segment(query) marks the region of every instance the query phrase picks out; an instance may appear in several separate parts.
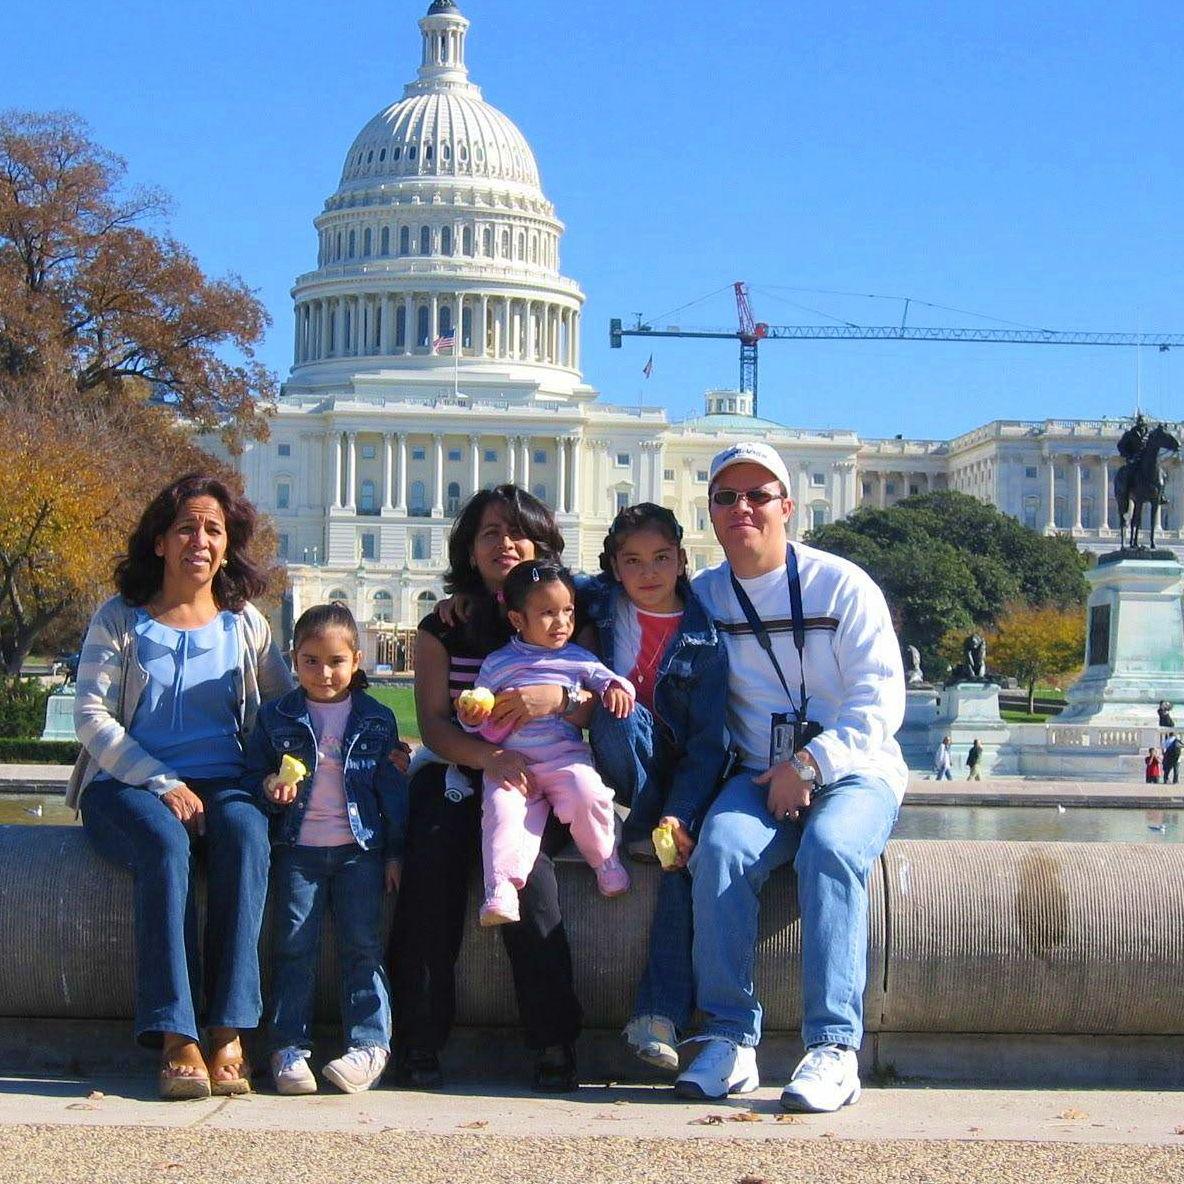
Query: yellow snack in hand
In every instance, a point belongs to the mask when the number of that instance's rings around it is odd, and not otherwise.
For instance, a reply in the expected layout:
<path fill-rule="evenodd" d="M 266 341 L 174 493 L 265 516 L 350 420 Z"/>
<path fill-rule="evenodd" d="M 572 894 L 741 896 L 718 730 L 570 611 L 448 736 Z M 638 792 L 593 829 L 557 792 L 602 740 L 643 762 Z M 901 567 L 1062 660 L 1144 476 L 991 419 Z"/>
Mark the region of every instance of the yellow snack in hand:
<path fill-rule="evenodd" d="M 486 687 L 475 687 L 461 692 L 458 698 L 458 707 L 470 712 L 475 710 L 485 715 L 492 711 L 495 701 L 494 693 Z"/>
<path fill-rule="evenodd" d="M 676 866 L 678 859 L 678 850 L 674 838 L 673 827 L 669 824 L 660 824 L 652 830 L 652 840 L 659 862 L 663 868 L 670 868 Z"/>
<path fill-rule="evenodd" d="M 279 783 L 294 785 L 307 776 L 308 770 L 304 763 L 286 752 L 282 758 L 278 774 Z"/>

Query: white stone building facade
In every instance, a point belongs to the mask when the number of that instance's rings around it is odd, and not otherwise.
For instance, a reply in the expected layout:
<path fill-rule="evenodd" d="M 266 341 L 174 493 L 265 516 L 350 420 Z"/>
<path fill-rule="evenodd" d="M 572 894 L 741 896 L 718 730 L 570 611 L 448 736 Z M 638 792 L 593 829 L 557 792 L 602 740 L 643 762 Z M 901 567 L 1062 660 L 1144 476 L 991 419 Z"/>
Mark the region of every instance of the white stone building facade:
<path fill-rule="evenodd" d="M 317 268 L 296 278 L 294 360 L 266 443 L 250 445 L 239 460 L 251 498 L 275 520 L 291 583 L 281 631 L 308 605 L 337 597 L 349 603 L 363 628 L 368 662 L 405 663 L 407 634 L 441 594 L 448 533 L 456 510 L 475 490 L 504 481 L 522 484 L 555 509 L 571 565 L 594 571 L 606 528 L 620 506 L 649 499 L 670 506 L 682 521 L 693 568 L 719 558 L 707 515 L 707 472 L 712 454 L 738 438 L 753 434 L 777 447 L 791 474 L 799 534 L 868 505 L 887 506 L 911 494 L 950 487 L 977 496 L 1039 531 L 1069 531 L 1084 549 L 1105 550 L 1117 545 L 1117 517 L 1110 491 L 1121 421 L 994 421 L 952 440 L 863 440 L 851 430 L 804 430 L 753 417 L 750 394 L 709 390 L 703 416 L 672 424 L 662 410 L 612 406 L 582 380 L 580 354 L 582 291 L 560 271 L 561 223 L 544 193 L 532 150 L 510 119 L 483 100 L 464 63 L 469 22 L 450 0 L 435 0 L 421 21 L 422 63 L 402 99 L 373 117 L 349 148 L 339 186 L 317 218 Z M 1167 464 L 1174 495 L 1161 541 L 1184 555 L 1179 503 L 1184 474 L 1175 460 Z"/>

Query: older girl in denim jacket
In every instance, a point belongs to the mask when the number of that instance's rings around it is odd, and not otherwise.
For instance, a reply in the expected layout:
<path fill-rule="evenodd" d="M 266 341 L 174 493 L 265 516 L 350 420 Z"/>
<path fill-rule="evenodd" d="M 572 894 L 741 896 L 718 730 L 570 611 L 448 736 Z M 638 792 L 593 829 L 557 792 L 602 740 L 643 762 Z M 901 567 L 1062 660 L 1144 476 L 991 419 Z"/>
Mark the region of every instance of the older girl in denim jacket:
<path fill-rule="evenodd" d="M 389 755 L 400 747 L 396 719 L 390 710 L 364 693 L 356 624 L 347 608 L 336 603 L 312 607 L 297 621 L 292 642 L 299 687 L 263 709 L 248 744 L 248 783 L 273 814 L 275 921 L 273 1000 L 270 1019 L 272 1073 L 278 1093 L 315 1093 L 316 1081 L 307 1061 L 311 1051 L 309 1035 L 322 917 L 327 907 L 333 916 L 341 971 L 341 997 L 347 1049 L 324 1067 L 323 1075 L 345 1093 L 367 1089 L 381 1077 L 389 1052 L 391 1014 L 380 932 L 383 892 L 398 887 L 408 803 L 406 782 Z M 293 768 L 288 756 L 305 767 Z"/>
<path fill-rule="evenodd" d="M 625 1034 L 633 1051 L 646 1062 L 676 1071 L 678 1032 L 689 1024 L 694 1001 L 691 955 L 692 928 L 690 882 L 685 867 L 700 823 L 726 765 L 728 741 L 724 720 L 727 682 L 727 659 L 713 624 L 685 578 L 686 556 L 681 547 L 682 530 L 671 510 L 645 502 L 621 511 L 610 527 L 601 557 L 602 575 L 581 581 L 579 591 L 595 632 L 595 646 L 606 666 L 634 682 L 639 698 L 633 713 L 623 720 L 598 707 L 591 723 L 589 737 L 599 772 L 632 808 L 623 832 L 627 847 L 652 851 L 650 831 L 659 820 L 672 825 L 679 853 L 677 864 L 662 876 L 651 931 L 648 961 Z"/>

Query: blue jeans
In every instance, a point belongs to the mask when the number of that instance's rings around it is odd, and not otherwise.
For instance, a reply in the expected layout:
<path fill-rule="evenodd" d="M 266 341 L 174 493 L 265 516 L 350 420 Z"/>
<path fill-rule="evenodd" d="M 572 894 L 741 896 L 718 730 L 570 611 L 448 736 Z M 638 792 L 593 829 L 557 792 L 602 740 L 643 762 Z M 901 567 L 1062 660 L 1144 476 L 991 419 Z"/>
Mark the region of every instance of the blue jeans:
<path fill-rule="evenodd" d="M 159 797 L 141 788 L 105 779 L 88 785 L 81 799 L 82 827 L 99 855 L 132 872 L 136 979 L 135 1032 L 141 1044 L 159 1045 L 162 1033 L 177 1033 L 197 1040 L 201 990 L 195 899 L 194 850 L 204 847 L 207 870 L 207 917 L 205 933 L 205 1023 L 213 1027 L 255 1028 L 262 1012 L 259 978 L 258 943 L 267 889 L 269 846 L 267 819 L 248 793 L 233 783 L 192 779 L 188 784 L 206 806 L 206 836 L 195 841 Z"/>
<path fill-rule="evenodd" d="M 935 771 L 935 780 L 947 780 L 951 781 L 954 779 L 951 768 L 948 767 Z"/>
<path fill-rule="evenodd" d="M 589 728 L 589 740 L 598 770 L 605 781 L 631 809 L 621 833 L 625 842 L 647 840 L 663 812 L 670 759 L 660 742 L 656 746 L 654 722 L 650 711 L 638 702 L 627 718 L 618 719 L 599 705 Z M 691 956 L 692 924 L 692 899 L 690 878 L 686 872 L 663 872 L 650 929 L 648 959 L 637 993 L 632 1014 L 665 1016 L 679 1029 L 687 1028 L 694 1006 L 694 983 Z"/>
<path fill-rule="evenodd" d="M 381 925 L 384 889 L 384 859 L 381 850 L 365 851 L 354 843 L 333 847 L 277 846 L 273 852 L 274 922 L 272 1005 L 270 1016 L 270 1042 L 273 1050 L 293 1046 L 311 1053 L 310 1036 L 317 963 L 321 942 L 322 922 L 326 907 L 332 917 L 341 975 L 341 1012 L 346 1044 L 350 1047 L 376 1046 L 389 1050 L 391 1019 L 388 982 L 382 959 Z"/>
<path fill-rule="evenodd" d="M 668 762 L 661 750 L 656 751 L 655 729 L 651 712 L 638 702 L 629 716 L 619 720 L 601 705 L 597 706 L 589 725 L 588 738 L 597 770 L 607 785 L 614 790 L 616 800 L 631 809 L 623 827 L 623 837 L 626 842 L 647 838 L 661 816 L 666 790 L 665 766 Z"/>
<path fill-rule="evenodd" d="M 756 773 L 744 769 L 725 784 L 706 818 L 691 862 L 694 909 L 694 964 L 699 1006 L 706 1015 L 705 1034 L 726 1037 L 752 1047 L 760 1041 L 762 1009 L 754 991 L 753 976 L 761 887 L 774 869 L 792 860 L 797 876 L 802 942 L 803 1013 L 802 1036 L 806 1046 L 832 1042 L 858 1049 L 863 1037 L 862 999 L 867 967 L 867 875 L 885 846 L 899 809 L 891 788 L 878 778 L 852 775 L 818 790 L 802 821 L 774 821 L 766 806 L 767 788 L 753 784 Z"/>

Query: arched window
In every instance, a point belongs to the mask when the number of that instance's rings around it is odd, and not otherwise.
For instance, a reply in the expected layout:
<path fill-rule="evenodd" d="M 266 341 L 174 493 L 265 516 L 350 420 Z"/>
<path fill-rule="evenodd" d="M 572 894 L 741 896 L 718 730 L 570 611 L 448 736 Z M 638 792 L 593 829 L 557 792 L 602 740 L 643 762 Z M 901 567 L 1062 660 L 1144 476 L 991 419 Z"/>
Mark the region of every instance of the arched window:
<path fill-rule="evenodd" d="M 471 227 L 465 226 L 462 231 L 462 254 L 469 257 L 473 256 L 474 252 L 474 245 L 473 232 Z"/>
<path fill-rule="evenodd" d="M 412 145 L 408 147 L 408 160 L 414 161 L 417 156 L 417 145 Z"/>
<path fill-rule="evenodd" d="M 377 508 L 375 482 L 370 479 L 366 479 L 361 482 L 358 508 L 361 513 L 375 513 Z"/>
<path fill-rule="evenodd" d="M 447 162 L 451 160 L 451 149 L 449 144 L 446 143 L 441 146 L 441 157 L 443 161 Z"/>
<path fill-rule="evenodd" d="M 1069 525 L 1067 505 L 1065 498 L 1056 496 L 1054 504 L 1054 526 L 1058 529 L 1068 529 Z"/>
<path fill-rule="evenodd" d="M 538 259 L 538 240 L 536 235 L 532 234 L 530 240 L 530 263 L 537 263 Z"/>
<path fill-rule="evenodd" d="M 461 339 L 461 343 L 464 348 L 472 348 L 472 309 L 466 305 L 462 312 Z"/>
<path fill-rule="evenodd" d="M 430 314 L 427 306 L 422 306 L 418 309 L 417 316 L 417 323 L 416 344 L 420 347 L 427 347 L 429 344 L 429 322 Z"/>
<path fill-rule="evenodd" d="M 491 228 L 487 227 L 483 229 L 482 240 L 482 254 L 487 257 L 491 257 L 493 252 L 493 240 Z"/>
<path fill-rule="evenodd" d="M 420 622 L 429 615 L 434 610 L 437 600 L 436 595 L 429 591 L 423 591 L 416 599 L 417 618 Z"/>
<path fill-rule="evenodd" d="M 439 307 L 438 314 L 439 332 L 441 336 L 446 335 L 451 329 L 453 325 L 452 309 L 450 305 L 443 305 Z"/>
<path fill-rule="evenodd" d="M 388 591 L 380 589 L 374 593 L 373 602 L 373 616 L 376 621 L 390 622 L 394 620 L 393 597 Z"/>
<path fill-rule="evenodd" d="M 416 480 L 411 483 L 409 491 L 409 510 L 412 515 L 423 516 L 427 514 L 428 508 L 426 498 L 426 491 L 424 481 Z"/>
<path fill-rule="evenodd" d="M 419 240 L 419 251 L 420 255 L 427 255 L 431 253 L 431 232 L 429 227 L 425 226 L 421 228 Z"/>
<path fill-rule="evenodd" d="M 517 237 L 515 258 L 522 261 L 525 257 L 525 233 L 519 232 Z"/>
<path fill-rule="evenodd" d="M 406 226 L 400 227 L 399 238 L 399 255 L 404 256 L 410 254 L 410 229 Z"/>
<path fill-rule="evenodd" d="M 432 163 L 434 156 L 434 152 L 433 145 L 429 143 L 424 148 L 424 159 L 426 163 Z"/>
<path fill-rule="evenodd" d="M 335 237 L 335 247 L 334 256 L 335 260 L 340 259 L 342 250 L 342 236 L 340 231 L 337 231 Z"/>
<path fill-rule="evenodd" d="M 448 515 L 455 515 L 459 512 L 461 496 L 460 486 L 458 482 L 453 481 L 448 484 L 446 498 L 446 507 Z"/>
<path fill-rule="evenodd" d="M 395 331 L 395 346 L 406 348 L 407 325 L 406 322 L 406 307 L 400 304 L 396 310 Z"/>
<path fill-rule="evenodd" d="M 348 258 L 354 258 L 356 254 L 356 232 L 351 229 L 348 236 Z"/>
<path fill-rule="evenodd" d="M 390 228 L 385 226 L 381 230 L 380 251 L 383 256 L 390 255 Z"/>
<path fill-rule="evenodd" d="M 349 601 L 348 593 L 343 589 L 339 588 L 335 588 L 328 593 L 326 599 L 329 602 L 337 601 L 348 605 Z"/>
<path fill-rule="evenodd" d="M 453 247 L 453 234 L 452 227 L 447 225 L 441 228 L 440 253 L 444 255 L 451 255 Z"/>
<path fill-rule="evenodd" d="M 501 254 L 503 258 L 509 258 L 511 253 L 510 246 L 510 233 L 508 229 L 503 229 L 501 239 Z"/>
<path fill-rule="evenodd" d="M 363 247 L 362 252 L 364 257 L 369 257 L 372 252 L 372 233 L 370 228 L 365 228 L 363 236 Z"/>

